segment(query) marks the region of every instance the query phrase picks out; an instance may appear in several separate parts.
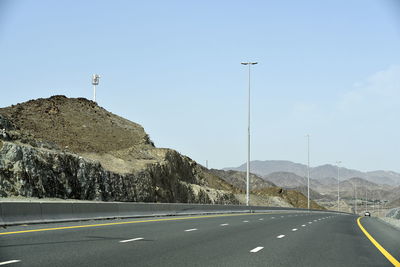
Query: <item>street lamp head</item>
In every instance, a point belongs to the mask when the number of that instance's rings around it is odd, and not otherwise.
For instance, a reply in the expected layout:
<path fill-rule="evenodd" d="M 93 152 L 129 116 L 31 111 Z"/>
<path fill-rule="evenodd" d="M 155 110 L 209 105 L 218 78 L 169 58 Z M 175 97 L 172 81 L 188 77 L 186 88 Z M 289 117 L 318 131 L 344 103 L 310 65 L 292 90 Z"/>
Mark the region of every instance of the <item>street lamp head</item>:
<path fill-rule="evenodd" d="M 92 85 L 98 85 L 99 83 L 99 79 L 101 76 L 97 74 L 93 74 L 92 79 Z"/>

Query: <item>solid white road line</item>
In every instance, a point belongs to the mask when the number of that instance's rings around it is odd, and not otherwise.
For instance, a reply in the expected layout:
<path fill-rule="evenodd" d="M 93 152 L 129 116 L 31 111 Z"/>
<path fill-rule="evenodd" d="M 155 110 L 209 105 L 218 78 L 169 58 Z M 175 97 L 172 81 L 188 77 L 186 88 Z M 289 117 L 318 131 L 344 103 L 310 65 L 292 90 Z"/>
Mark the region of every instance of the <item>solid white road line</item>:
<path fill-rule="evenodd" d="M 5 265 L 19 262 L 22 260 L 9 260 L 11 261 L 0 262 L 0 265 Z"/>
<path fill-rule="evenodd" d="M 131 242 L 134 241 L 142 240 L 145 238 L 133 238 L 135 239 L 131 239 L 119 241 L 121 243 Z"/>
<path fill-rule="evenodd" d="M 299 229 L 295 228 L 293 229 L 291 230 L 293 231 L 297 231 Z"/>
<path fill-rule="evenodd" d="M 186 231 L 184 232 L 189 232 L 199 230 L 195 228 L 191 229 L 184 230 Z"/>
<path fill-rule="evenodd" d="M 226 226 L 230 224 L 227 223 L 223 223 L 225 224 L 220 224 L 220 226 Z"/>
<path fill-rule="evenodd" d="M 276 237 L 279 238 L 279 239 L 285 237 L 285 235 L 280 235 Z"/>
<path fill-rule="evenodd" d="M 263 249 L 265 247 L 257 247 L 251 250 L 250 251 L 250 252 L 255 253 Z"/>

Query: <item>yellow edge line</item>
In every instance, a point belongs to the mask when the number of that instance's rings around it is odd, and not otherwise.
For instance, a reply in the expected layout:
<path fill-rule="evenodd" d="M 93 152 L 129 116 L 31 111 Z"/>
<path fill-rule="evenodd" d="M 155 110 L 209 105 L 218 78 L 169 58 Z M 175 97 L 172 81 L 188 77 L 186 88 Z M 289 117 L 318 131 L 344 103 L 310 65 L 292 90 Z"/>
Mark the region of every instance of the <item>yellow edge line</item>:
<path fill-rule="evenodd" d="M 363 232 L 366 236 L 375 246 L 394 266 L 399 267 L 400 267 L 400 262 L 398 261 L 387 251 L 371 236 L 361 224 L 360 219 L 363 217 L 359 217 L 357 220 L 358 225 Z"/>
<path fill-rule="evenodd" d="M 100 224 L 84 225 L 69 226 L 65 227 L 47 228 L 27 230 L 10 232 L 4 232 L 0 233 L 0 235 L 6 235 L 26 233 L 36 232 L 49 231 L 68 229 L 70 229 L 96 227 L 115 225 L 131 224 L 138 223 L 152 222 L 169 221 L 185 220 L 192 219 L 205 218 L 209 218 L 229 216 L 252 215 L 273 214 L 268 212 L 266 213 L 247 213 L 233 214 L 211 215 L 198 216 L 186 217 L 173 218 L 155 219 L 146 220 L 132 221 L 123 222 L 107 223 Z"/>

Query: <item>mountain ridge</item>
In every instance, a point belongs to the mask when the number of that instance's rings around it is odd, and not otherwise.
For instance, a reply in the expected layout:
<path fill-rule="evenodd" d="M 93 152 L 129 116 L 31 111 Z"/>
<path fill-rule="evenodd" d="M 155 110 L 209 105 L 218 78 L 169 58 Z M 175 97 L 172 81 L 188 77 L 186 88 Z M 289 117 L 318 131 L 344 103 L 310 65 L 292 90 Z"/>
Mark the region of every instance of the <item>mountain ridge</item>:
<path fill-rule="evenodd" d="M 285 160 L 267 160 L 263 161 L 255 160 L 250 162 L 251 172 L 263 177 L 275 172 L 290 172 L 302 177 L 307 177 L 307 166 L 303 164 Z M 375 183 L 386 184 L 393 186 L 400 185 L 400 173 L 392 171 L 384 171 L 380 170 L 365 172 L 360 171 L 343 167 L 339 167 L 339 174 L 340 180 L 346 180 L 355 177 L 359 177 Z M 326 164 L 310 168 L 310 178 L 317 180 L 328 178 L 337 178 L 337 166 L 330 164 Z M 245 171 L 246 165 L 245 163 L 237 167 L 222 168 L 225 170 L 232 170 Z"/>

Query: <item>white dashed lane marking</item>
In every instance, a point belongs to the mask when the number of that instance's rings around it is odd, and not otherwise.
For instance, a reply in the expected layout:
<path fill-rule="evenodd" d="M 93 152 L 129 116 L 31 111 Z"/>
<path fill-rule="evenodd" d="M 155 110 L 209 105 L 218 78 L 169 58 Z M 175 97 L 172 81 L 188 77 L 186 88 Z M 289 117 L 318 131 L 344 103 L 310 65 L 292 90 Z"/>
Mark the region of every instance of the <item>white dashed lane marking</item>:
<path fill-rule="evenodd" d="M 276 237 L 279 239 L 280 239 L 286 236 L 284 235 L 280 235 Z"/>
<path fill-rule="evenodd" d="M 265 219 L 261 218 L 259 220 L 261 221 Z"/>
<path fill-rule="evenodd" d="M 242 221 L 245 223 L 250 222 L 247 220 Z"/>
<path fill-rule="evenodd" d="M 191 229 L 184 230 L 186 231 L 184 232 L 189 232 L 199 230 L 195 228 Z"/>
<path fill-rule="evenodd" d="M 298 229 L 297 228 L 293 228 L 292 231 L 297 231 Z"/>
<path fill-rule="evenodd" d="M 226 226 L 230 224 L 227 223 L 223 223 L 225 224 L 220 224 L 220 226 Z"/>
<path fill-rule="evenodd" d="M 263 249 L 265 247 L 257 247 L 251 250 L 250 251 L 251 253 L 255 253 Z"/>
<path fill-rule="evenodd" d="M 304 227 L 307 225 L 304 224 L 300 226 Z"/>
<path fill-rule="evenodd" d="M 5 265 L 9 264 L 16 263 L 20 262 L 22 260 L 9 260 L 11 261 L 0 262 L 0 265 Z"/>
<path fill-rule="evenodd" d="M 137 238 L 125 240 L 119 241 L 121 243 L 131 242 L 145 239 L 143 238 L 139 237 L 141 238 Z"/>

